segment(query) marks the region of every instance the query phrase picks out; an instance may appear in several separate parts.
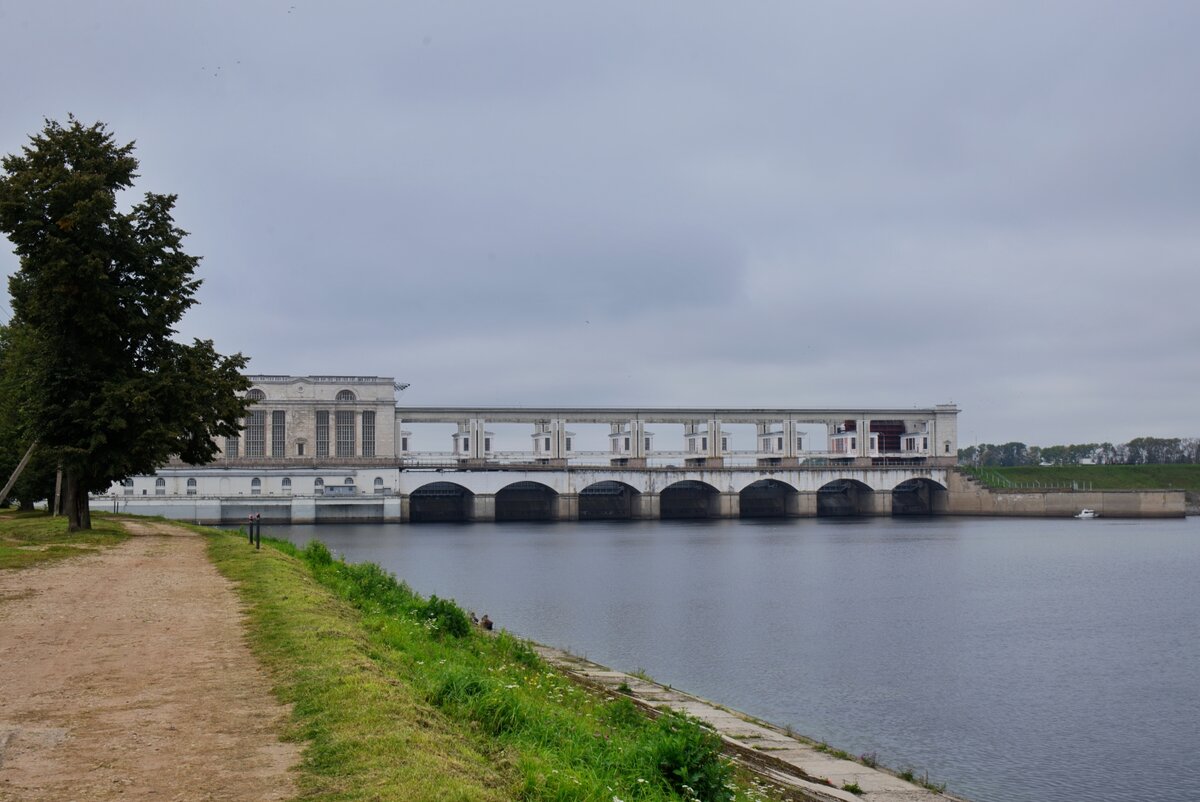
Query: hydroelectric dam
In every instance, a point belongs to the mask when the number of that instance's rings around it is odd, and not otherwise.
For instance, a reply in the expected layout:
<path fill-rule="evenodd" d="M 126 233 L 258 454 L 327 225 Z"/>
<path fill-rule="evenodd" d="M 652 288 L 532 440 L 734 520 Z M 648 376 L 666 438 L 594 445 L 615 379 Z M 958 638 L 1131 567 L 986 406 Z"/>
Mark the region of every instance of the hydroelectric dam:
<path fill-rule="evenodd" d="M 951 404 L 922 408 L 850 408 L 420 407 L 396 405 L 396 395 L 404 388 L 389 377 L 251 375 L 247 397 L 251 405 L 238 436 L 221 439 L 218 459 L 203 467 L 172 461 L 151 475 L 132 477 L 91 498 L 94 509 L 162 516 L 201 523 L 238 523 L 255 514 L 268 522 L 378 521 L 383 522 L 847 516 L 858 515 L 999 514 L 1062 515 L 1084 506 L 1135 516 L 1172 514 L 1174 501 L 1136 495 L 1107 498 L 998 497 L 956 471 L 958 408 Z"/>

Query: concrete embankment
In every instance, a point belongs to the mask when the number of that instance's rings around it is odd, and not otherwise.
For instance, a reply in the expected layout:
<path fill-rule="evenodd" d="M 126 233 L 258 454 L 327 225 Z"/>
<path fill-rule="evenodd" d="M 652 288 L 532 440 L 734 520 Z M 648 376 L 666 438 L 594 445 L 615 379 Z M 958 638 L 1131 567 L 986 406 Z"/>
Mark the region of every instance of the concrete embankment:
<path fill-rule="evenodd" d="M 1178 518 L 1189 514 L 1184 490 L 1117 490 L 1081 491 L 1042 489 L 997 489 L 985 487 L 968 475 L 955 470 L 949 474 L 945 508 L 936 512 L 958 515 L 1049 517 L 1071 517 L 1086 508 L 1095 510 L 1101 517 L 1146 518 Z"/>
<path fill-rule="evenodd" d="M 886 771 L 838 756 L 810 741 L 789 734 L 783 730 L 705 700 L 642 678 L 620 672 L 556 649 L 540 645 L 535 647 L 543 658 L 583 683 L 613 694 L 622 694 L 650 713 L 664 706 L 680 710 L 709 724 L 724 739 L 727 753 L 744 766 L 773 782 L 791 789 L 802 797 L 815 802 L 862 802 L 962 802 L 957 798 L 908 782 Z M 856 794 L 843 788 L 848 786 L 859 789 Z"/>

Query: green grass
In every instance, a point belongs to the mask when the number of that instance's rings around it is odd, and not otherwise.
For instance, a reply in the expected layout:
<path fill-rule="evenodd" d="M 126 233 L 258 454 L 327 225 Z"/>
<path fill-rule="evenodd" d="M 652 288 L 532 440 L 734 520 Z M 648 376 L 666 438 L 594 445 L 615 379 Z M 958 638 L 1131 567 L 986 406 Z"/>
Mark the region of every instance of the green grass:
<path fill-rule="evenodd" d="M 67 519 L 63 516 L 53 517 L 42 511 L 28 512 L 10 512 L 0 513 L 0 569 L 24 568 L 90 552 L 121 542 L 128 536 L 116 519 L 93 514 L 93 529 L 73 534 L 67 534 Z"/>
<path fill-rule="evenodd" d="M 1073 482 L 1088 483 L 1092 490 L 1182 489 L 1192 492 L 1200 492 L 1200 465 L 1192 464 L 1171 465 L 1114 465 L 983 468 L 981 479 L 987 485 L 1003 488 L 1004 484 L 991 481 L 987 474 L 995 474 L 1013 483 L 1027 485 L 1034 483 L 1069 486 Z"/>
<path fill-rule="evenodd" d="M 299 552 L 291 544 L 272 542 L 257 552 L 234 534 L 210 534 L 210 553 L 221 571 L 235 580 L 248 605 L 251 642 L 275 679 L 280 697 L 295 707 L 289 736 L 306 742 L 300 778 L 304 799 L 353 800 L 490 800 L 645 802 L 698 798 L 747 802 L 763 798 L 762 787 L 736 781 L 715 734 L 680 714 L 666 714 L 652 721 L 625 698 L 612 698 L 580 686 L 545 663 L 525 643 L 504 633 L 491 638 L 472 627 L 460 632 L 461 609 L 446 600 L 423 599 L 376 566 L 334 561 L 319 543 Z"/>

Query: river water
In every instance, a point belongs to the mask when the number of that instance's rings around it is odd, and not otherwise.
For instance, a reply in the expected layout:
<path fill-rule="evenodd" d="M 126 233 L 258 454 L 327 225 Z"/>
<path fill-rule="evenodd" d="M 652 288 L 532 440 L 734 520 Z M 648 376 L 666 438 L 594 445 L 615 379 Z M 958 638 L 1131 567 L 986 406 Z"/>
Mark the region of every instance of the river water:
<path fill-rule="evenodd" d="M 856 519 L 289 526 L 270 529 L 301 544 L 316 536 L 351 561 L 375 560 L 422 593 L 451 597 L 515 633 L 577 653 L 620 670 L 644 670 L 654 678 L 858 754 L 874 752 L 884 765 L 915 770 L 975 802 L 1127 802 L 1195 802 L 1200 796 L 1200 530 L 1197 520 L 873 519 Z"/>

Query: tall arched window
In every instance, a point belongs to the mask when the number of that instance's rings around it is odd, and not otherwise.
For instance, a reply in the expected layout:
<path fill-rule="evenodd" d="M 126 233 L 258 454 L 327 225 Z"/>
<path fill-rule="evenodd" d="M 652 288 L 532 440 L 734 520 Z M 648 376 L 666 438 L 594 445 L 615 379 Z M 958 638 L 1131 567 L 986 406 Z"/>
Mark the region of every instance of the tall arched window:
<path fill-rule="evenodd" d="M 186 484 L 186 495 L 193 496 L 197 494 L 197 480 L 194 478 L 188 478 Z"/>
<path fill-rule="evenodd" d="M 384 493 L 384 480 L 380 477 L 376 477 L 373 484 L 374 494 L 380 494 Z"/>
<path fill-rule="evenodd" d="M 122 480 L 121 484 L 123 489 L 123 495 L 134 495 L 134 481 L 131 477 L 127 479 Z"/>
<path fill-rule="evenodd" d="M 253 401 L 260 401 L 265 400 L 266 396 L 262 389 L 254 388 L 247 392 L 246 398 Z"/>
<path fill-rule="evenodd" d="M 324 479 L 319 477 L 314 480 L 314 495 L 323 495 L 324 491 Z"/>
<path fill-rule="evenodd" d="M 292 490 L 292 481 L 289 476 L 282 479 L 282 489 L 285 494 L 291 494 Z"/>
<path fill-rule="evenodd" d="M 344 484 L 347 485 L 353 485 L 355 482 L 354 478 L 350 477 L 346 477 L 344 480 Z"/>
<path fill-rule="evenodd" d="M 155 494 L 160 496 L 166 494 L 166 484 L 165 479 L 161 478 L 157 478 L 155 484 Z"/>
<path fill-rule="evenodd" d="M 261 479 L 257 478 L 252 478 L 251 485 L 251 495 L 261 495 L 261 488 L 262 484 Z"/>
<path fill-rule="evenodd" d="M 341 402 L 352 402 L 356 400 L 355 394 L 349 390 L 342 390 L 337 393 L 335 400 Z"/>

